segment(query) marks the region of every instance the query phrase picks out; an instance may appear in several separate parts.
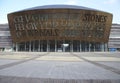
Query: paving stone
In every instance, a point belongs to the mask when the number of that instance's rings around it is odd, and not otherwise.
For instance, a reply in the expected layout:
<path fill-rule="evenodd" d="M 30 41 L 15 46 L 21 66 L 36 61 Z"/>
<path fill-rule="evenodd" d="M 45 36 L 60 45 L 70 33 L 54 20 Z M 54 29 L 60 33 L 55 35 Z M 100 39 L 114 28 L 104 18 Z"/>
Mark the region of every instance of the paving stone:
<path fill-rule="evenodd" d="M 47 53 L 49 54 L 41 53 L 43 54 L 38 53 L 34 53 L 34 58 L 37 54 L 37 57 L 29 60 L 23 63 L 15 64 L 17 65 L 12 65 L 3 69 L 0 70 L 0 83 L 120 83 L 120 74 L 116 72 L 114 72 L 109 69 L 103 68 L 105 67 L 109 67 L 116 70 L 120 71 L 119 67 L 120 61 L 119 61 L 116 59 L 106 60 L 109 59 L 110 59 L 111 54 L 109 53 L 101 53 L 101 56 L 100 53 L 61 53 Z M 2 62 L 6 64 L 12 63 L 8 61 L 12 61 L 12 59 L 9 59 L 7 60 Z M 119 57 L 118 54 L 120 53 L 118 53 L 111 57 L 114 58 Z M 16 61 L 13 60 L 13 63 L 16 63 L 17 60 L 18 62 L 18 59 L 16 59 Z M 101 60 L 105 58 L 105 61 L 101 61 Z M 50 58 L 50 60 L 48 60 L 45 58 Z M 70 59 L 70 61 L 68 60 L 66 59 Z M 92 59 L 96 59 L 95 61 Z M 1 58 L 0 61 L 2 61 Z M 79 60 L 77 61 L 74 60 Z M 38 56 L 39 55 L 41 56 Z M 103 56 L 104 55 L 106 56 Z M 86 57 L 88 58 L 85 58 Z M 43 60 L 44 59 L 46 60 Z M 58 60 L 55 60 L 56 59 Z M 105 66 L 102 66 L 103 65 Z"/>
<path fill-rule="evenodd" d="M 12 60 L 0 59 L 0 66 L 3 65 L 15 62 L 16 62 L 20 60 Z"/>

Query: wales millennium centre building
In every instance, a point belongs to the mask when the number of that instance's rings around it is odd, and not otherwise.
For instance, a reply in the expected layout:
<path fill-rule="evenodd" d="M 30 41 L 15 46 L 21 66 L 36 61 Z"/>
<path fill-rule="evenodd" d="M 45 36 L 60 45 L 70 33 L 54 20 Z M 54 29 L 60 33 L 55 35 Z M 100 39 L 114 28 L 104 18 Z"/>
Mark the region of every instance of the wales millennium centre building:
<path fill-rule="evenodd" d="M 3 35 L 2 33 L 0 34 L 0 38 L 1 50 L 5 49 L 10 48 L 14 51 L 20 51 L 39 52 L 86 52 L 103 51 L 107 51 L 109 50 L 109 46 L 111 46 L 111 50 L 114 50 L 114 45 L 113 47 L 108 43 L 110 39 L 111 28 L 112 24 L 112 14 L 110 13 L 98 10 L 80 6 L 68 5 L 47 5 L 43 6 L 35 7 L 15 12 L 11 13 L 8 14 L 8 25 L 4 26 L 0 25 L 0 31 L 2 32 L 3 30 Z M 111 42 L 113 42 L 112 39 Z M 5 33 L 6 30 L 6 35 Z"/>

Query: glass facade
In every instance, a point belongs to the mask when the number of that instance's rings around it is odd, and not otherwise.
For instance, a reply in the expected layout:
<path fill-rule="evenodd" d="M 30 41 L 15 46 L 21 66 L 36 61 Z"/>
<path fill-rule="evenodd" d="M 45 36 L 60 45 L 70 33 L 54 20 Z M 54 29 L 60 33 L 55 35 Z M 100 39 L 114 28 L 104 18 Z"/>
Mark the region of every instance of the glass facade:
<path fill-rule="evenodd" d="M 76 52 L 91 52 L 98 51 L 96 52 L 103 51 L 119 51 L 120 49 L 120 35 L 118 34 L 120 29 L 120 25 L 118 24 L 113 24 L 111 28 L 110 36 L 109 38 L 109 42 L 107 43 L 92 42 L 88 42 L 75 40 L 43 40 L 29 41 L 22 43 L 13 43 L 11 38 L 12 37 L 5 34 L 3 35 L 5 36 L 0 36 L 0 51 L 5 51 L 5 49 L 10 48 L 12 48 L 14 52 L 15 51 L 21 51 L 34 52 L 32 51 L 41 52 L 46 52 L 44 51 L 53 52 L 73 52 L 71 51 Z M 0 26 L 0 30 L 3 31 L 7 31 L 7 33 L 9 29 L 7 28 L 8 26 L 8 24 L 3 25 L 5 26 Z M 70 45 L 65 48 L 63 46 L 63 44 L 68 44 Z M 112 35 L 116 33 L 118 33 L 114 36 Z"/>
<path fill-rule="evenodd" d="M 14 50 L 17 51 L 22 51 L 37 52 L 93 52 L 97 51 L 95 52 L 107 51 L 107 45 L 108 44 L 104 43 L 88 42 L 75 40 L 71 41 L 72 40 L 34 40 L 36 41 L 31 41 L 22 43 L 18 43 L 14 44 Z M 63 46 L 66 45 L 68 46 Z"/>
<path fill-rule="evenodd" d="M 3 51 L 12 49 L 12 42 L 10 32 L 8 25 L 9 24 L 0 24 L 0 51 Z"/>
<path fill-rule="evenodd" d="M 120 24 L 113 24 L 111 30 L 108 44 L 109 51 L 120 51 Z"/>

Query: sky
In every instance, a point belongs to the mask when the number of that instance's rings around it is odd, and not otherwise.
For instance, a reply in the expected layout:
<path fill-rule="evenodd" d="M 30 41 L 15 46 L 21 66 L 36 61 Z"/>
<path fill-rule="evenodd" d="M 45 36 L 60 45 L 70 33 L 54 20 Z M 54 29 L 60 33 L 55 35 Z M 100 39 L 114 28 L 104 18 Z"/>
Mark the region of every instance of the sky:
<path fill-rule="evenodd" d="M 73 5 L 82 6 L 96 9 L 108 12 L 113 14 L 113 19 L 112 23 L 115 23 L 120 24 L 120 0 L 0 0 L 0 24 L 3 24 L 8 23 L 7 16 L 7 14 L 13 12 L 21 10 L 28 8 L 34 7 L 36 6 L 51 5 L 60 4 Z"/>

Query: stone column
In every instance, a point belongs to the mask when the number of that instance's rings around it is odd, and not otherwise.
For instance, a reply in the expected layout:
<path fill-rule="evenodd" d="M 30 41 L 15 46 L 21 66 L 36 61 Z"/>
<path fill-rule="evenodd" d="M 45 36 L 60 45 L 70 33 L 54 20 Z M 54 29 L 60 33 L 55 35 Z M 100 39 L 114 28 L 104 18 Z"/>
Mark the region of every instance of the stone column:
<path fill-rule="evenodd" d="M 103 44 L 105 45 L 105 51 L 108 51 L 108 44 L 107 43 Z"/>
<path fill-rule="evenodd" d="M 104 43 L 101 43 L 101 51 L 104 52 L 105 50 Z"/>
<path fill-rule="evenodd" d="M 38 40 L 39 43 L 38 48 L 39 53 L 40 51 L 40 40 Z"/>
<path fill-rule="evenodd" d="M 96 43 L 94 41 L 94 53 L 95 51 L 95 45 Z"/>
<path fill-rule="evenodd" d="M 63 52 L 65 52 L 65 49 L 64 44 L 63 47 Z M 65 40 L 63 40 L 63 44 L 65 43 Z"/>
<path fill-rule="evenodd" d="M 43 52 L 43 39 L 41 42 L 41 52 Z"/>
<path fill-rule="evenodd" d="M 89 53 L 90 51 L 91 43 L 89 41 Z"/>
<path fill-rule="evenodd" d="M 80 53 L 81 51 L 81 41 L 80 43 Z"/>
<path fill-rule="evenodd" d="M 31 52 L 31 41 L 29 41 L 29 52 Z"/>
<path fill-rule="evenodd" d="M 71 44 L 70 49 L 72 53 L 73 51 L 73 40 L 71 40 Z"/>
<path fill-rule="evenodd" d="M 50 48 L 49 44 L 49 40 L 47 40 L 47 52 L 49 52 L 49 46 Z"/>
<path fill-rule="evenodd" d="M 15 45 L 16 49 L 16 53 L 18 50 L 18 43 L 15 43 L 16 47 Z"/>
<path fill-rule="evenodd" d="M 55 52 L 57 52 L 57 40 L 55 40 Z"/>
<path fill-rule="evenodd" d="M 79 44 L 77 40 L 77 52 L 79 52 Z"/>
<path fill-rule="evenodd" d="M 26 50 L 26 42 L 24 42 L 25 48 L 25 52 Z"/>

